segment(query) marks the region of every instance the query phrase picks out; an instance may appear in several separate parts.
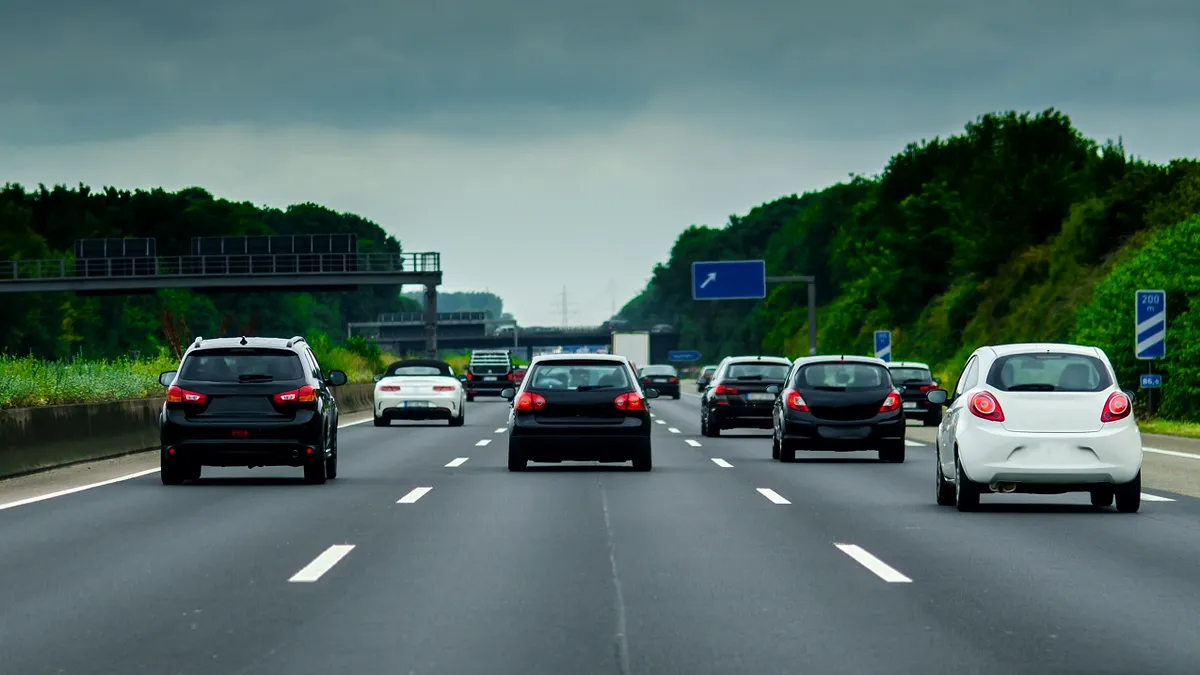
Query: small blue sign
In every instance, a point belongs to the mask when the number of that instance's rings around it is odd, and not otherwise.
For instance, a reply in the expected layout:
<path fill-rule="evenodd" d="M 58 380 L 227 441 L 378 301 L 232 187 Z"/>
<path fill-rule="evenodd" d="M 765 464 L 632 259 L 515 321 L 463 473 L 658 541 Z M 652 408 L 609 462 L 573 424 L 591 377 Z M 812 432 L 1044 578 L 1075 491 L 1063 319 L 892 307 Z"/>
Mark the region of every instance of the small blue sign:
<path fill-rule="evenodd" d="M 1140 385 L 1142 389 L 1161 388 L 1162 384 L 1162 374 L 1144 374 L 1140 376 Z"/>
<path fill-rule="evenodd" d="M 1165 355 L 1165 342 L 1167 323 L 1166 293 L 1162 290 L 1137 290 L 1135 296 L 1135 355 L 1137 359 L 1145 360 L 1162 359 Z"/>
<path fill-rule="evenodd" d="M 766 285 L 765 260 L 744 260 L 742 261 L 716 261 L 692 262 L 693 280 L 693 300 L 721 300 L 762 299 L 766 297 Z"/>
<path fill-rule="evenodd" d="M 674 362 L 692 362 L 699 361 L 702 355 L 699 351 L 693 351 L 680 350 L 678 351 L 672 351 L 668 352 L 668 360 Z"/>
<path fill-rule="evenodd" d="M 891 331 L 885 330 L 880 330 L 874 332 L 875 357 L 881 359 L 886 362 L 890 362 L 892 353 Z"/>

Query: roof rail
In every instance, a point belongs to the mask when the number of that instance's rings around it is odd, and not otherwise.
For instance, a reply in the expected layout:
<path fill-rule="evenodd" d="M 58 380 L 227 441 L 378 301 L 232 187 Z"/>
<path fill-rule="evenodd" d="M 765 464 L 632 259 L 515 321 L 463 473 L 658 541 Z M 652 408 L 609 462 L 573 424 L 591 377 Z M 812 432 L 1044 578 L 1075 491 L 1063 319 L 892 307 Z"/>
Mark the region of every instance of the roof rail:
<path fill-rule="evenodd" d="M 296 343 L 306 343 L 305 337 L 297 335 L 287 342 L 286 347 L 290 348 Z"/>

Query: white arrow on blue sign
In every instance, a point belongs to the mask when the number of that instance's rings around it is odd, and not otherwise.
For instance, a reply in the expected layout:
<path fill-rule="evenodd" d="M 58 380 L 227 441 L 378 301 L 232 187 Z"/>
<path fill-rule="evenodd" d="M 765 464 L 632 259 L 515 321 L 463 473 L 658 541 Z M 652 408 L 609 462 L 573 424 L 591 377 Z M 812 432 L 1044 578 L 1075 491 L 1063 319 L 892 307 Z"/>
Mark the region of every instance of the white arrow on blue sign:
<path fill-rule="evenodd" d="M 891 339 L 891 331 L 885 330 L 880 330 L 874 332 L 875 353 L 875 357 L 887 362 L 891 361 L 892 348 Z"/>
<path fill-rule="evenodd" d="M 766 297 L 766 285 L 765 260 L 742 260 L 740 261 L 700 261 L 692 263 L 693 281 L 693 300 L 729 300 L 762 299 Z"/>
<path fill-rule="evenodd" d="M 1165 342 L 1167 323 L 1166 293 L 1162 290 L 1137 290 L 1135 296 L 1135 355 L 1137 359 L 1145 360 L 1162 359 L 1165 355 Z"/>

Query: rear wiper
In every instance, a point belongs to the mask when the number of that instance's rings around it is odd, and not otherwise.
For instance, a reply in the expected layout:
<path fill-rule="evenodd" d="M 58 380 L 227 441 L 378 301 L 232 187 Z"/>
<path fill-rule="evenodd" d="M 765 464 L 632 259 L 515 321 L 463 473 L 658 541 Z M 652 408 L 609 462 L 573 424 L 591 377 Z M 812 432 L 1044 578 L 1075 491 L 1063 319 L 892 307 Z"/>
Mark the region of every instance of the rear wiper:
<path fill-rule="evenodd" d="M 1022 384 L 1008 387 L 1008 392 L 1034 391 L 1049 392 L 1056 391 L 1057 387 L 1054 385 L 1046 384 Z"/>
<path fill-rule="evenodd" d="M 238 377 L 239 382 L 262 382 L 273 381 L 274 379 L 273 375 L 263 374 L 243 374 Z"/>
<path fill-rule="evenodd" d="M 577 386 L 577 391 L 583 392 L 610 389 L 616 388 L 614 385 L 583 385 L 578 387 Z"/>

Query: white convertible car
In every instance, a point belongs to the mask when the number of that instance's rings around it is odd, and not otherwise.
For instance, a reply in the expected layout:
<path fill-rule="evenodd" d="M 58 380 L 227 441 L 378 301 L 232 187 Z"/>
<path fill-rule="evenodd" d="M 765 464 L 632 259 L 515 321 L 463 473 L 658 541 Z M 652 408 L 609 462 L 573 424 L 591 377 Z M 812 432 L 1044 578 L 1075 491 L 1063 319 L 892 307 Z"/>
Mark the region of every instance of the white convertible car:
<path fill-rule="evenodd" d="M 434 360 L 407 360 L 392 364 L 381 377 L 377 375 L 373 398 L 374 426 L 390 426 L 391 420 L 447 420 L 451 426 L 462 426 L 465 422 L 466 394 L 460 381 L 449 364 Z"/>

